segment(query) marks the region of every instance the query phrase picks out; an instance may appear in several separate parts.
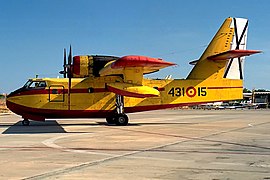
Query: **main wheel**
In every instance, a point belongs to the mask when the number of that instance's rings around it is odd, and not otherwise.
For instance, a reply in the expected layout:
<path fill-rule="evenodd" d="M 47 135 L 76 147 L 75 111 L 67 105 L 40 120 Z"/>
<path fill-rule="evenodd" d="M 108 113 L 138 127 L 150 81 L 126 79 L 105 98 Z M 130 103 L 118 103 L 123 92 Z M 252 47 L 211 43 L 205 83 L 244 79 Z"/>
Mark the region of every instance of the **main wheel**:
<path fill-rule="evenodd" d="M 115 118 L 111 116 L 107 117 L 106 116 L 106 120 L 109 125 L 111 124 L 115 124 Z"/>
<path fill-rule="evenodd" d="M 25 126 L 29 126 L 30 122 L 28 119 L 24 119 L 22 122 L 22 125 Z"/>
<path fill-rule="evenodd" d="M 125 114 L 118 114 L 117 116 L 116 114 L 115 121 L 116 125 L 121 126 L 126 126 L 127 125 L 129 120 L 127 115 Z"/>

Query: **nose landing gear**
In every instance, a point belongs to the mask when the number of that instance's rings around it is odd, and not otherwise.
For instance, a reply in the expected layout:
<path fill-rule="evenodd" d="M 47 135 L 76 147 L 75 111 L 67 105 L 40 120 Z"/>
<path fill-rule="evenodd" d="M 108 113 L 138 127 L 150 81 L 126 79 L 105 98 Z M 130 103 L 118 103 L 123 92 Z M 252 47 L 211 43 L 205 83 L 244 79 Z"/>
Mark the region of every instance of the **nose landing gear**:
<path fill-rule="evenodd" d="M 30 122 L 28 119 L 24 119 L 22 122 L 22 125 L 25 126 L 29 126 Z"/>

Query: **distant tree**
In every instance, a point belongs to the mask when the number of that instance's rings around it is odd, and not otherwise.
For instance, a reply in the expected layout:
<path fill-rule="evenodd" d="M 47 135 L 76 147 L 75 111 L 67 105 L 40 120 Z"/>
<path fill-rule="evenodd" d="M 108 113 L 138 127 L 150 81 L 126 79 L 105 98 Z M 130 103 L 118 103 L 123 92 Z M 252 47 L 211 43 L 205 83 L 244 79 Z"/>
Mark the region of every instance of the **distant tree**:
<path fill-rule="evenodd" d="M 263 89 L 259 89 L 255 90 L 255 92 L 269 92 L 269 90 Z"/>
<path fill-rule="evenodd" d="M 250 89 L 244 88 L 243 91 L 243 93 L 251 93 L 253 91 L 248 90 Z"/>

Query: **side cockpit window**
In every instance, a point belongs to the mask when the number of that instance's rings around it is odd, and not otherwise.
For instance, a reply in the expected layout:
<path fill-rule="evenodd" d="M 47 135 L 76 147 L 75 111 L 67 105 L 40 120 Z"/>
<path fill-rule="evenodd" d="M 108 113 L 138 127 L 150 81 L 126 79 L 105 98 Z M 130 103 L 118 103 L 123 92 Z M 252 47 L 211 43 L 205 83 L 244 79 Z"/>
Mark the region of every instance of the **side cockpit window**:
<path fill-rule="evenodd" d="M 39 81 L 38 87 L 46 87 L 46 82 L 45 81 L 41 81 L 40 83 Z"/>
<path fill-rule="evenodd" d="M 29 89 L 41 89 L 46 87 L 46 82 L 44 81 L 33 81 L 29 80 L 24 86 L 24 88 Z"/>

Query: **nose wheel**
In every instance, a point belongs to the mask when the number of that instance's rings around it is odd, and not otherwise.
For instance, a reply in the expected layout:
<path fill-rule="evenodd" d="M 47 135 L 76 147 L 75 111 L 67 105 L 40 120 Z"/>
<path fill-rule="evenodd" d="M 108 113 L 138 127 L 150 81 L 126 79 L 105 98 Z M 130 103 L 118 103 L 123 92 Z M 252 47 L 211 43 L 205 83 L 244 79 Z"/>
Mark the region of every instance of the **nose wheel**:
<path fill-rule="evenodd" d="M 30 122 L 28 119 L 24 119 L 22 122 L 22 125 L 25 126 L 29 126 Z"/>
<path fill-rule="evenodd" d="M 112 115 L 114 116 L 108 117 L 106 119 L 107 123 L 110 124 L 116 124 L 118 126 L 125 126 L 127 125 L 129 120 L 128 116 L 124 113 L 124 105 L 123 96 L 119 95 L 116 95 L 116 114 Z"/>

